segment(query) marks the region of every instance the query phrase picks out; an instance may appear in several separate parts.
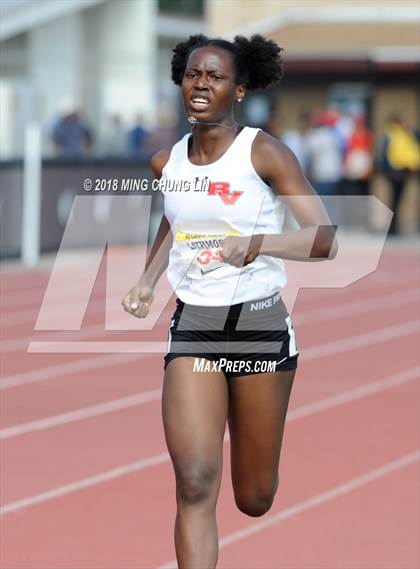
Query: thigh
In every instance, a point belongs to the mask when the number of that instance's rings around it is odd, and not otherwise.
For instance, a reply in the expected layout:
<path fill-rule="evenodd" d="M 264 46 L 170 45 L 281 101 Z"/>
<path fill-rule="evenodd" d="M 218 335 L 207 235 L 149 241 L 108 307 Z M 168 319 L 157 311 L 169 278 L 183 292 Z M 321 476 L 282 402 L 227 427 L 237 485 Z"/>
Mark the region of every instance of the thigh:
<path fill-rule="evenodd" d="M 265 488 L 276 485 L 277 480 L 279 460 L 285 420 L 293 381 L 296 370 L 244 376 L 232 379 L 229 383 L 229 407 L 228 416 L 231 446 L 231 457 L 232 481 L 236 492 L 246 492 L 248 487 L 259 488 Z"/>
<path fill-rule="evenodd" d="M 222 466 L 223 441 L 226 424 L 228 407 L 228 390 L 226 378 L 222 372 L 193 372 L 194 357 L 180 357 L 171 361 L 166 367 L 163 387 L 162 406 L 162 411 L 165 434 L 167 444 L 177 477 L 183 472 L 209 472 L 209 476 L 219 478 Z"/>

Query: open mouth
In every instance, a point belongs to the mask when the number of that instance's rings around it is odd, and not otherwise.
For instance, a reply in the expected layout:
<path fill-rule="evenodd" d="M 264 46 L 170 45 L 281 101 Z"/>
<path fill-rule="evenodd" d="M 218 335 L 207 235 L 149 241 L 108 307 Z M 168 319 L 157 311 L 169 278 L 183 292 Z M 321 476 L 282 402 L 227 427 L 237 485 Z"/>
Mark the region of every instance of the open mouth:
<path fill-rule="evenodd" d="M 191 98 L 190 103 L 193 110 L 199 111 L 204 110 L 209 106 L 210 102 L 210 100 L 206 97 L 199 96 L 195 96 Z"/>

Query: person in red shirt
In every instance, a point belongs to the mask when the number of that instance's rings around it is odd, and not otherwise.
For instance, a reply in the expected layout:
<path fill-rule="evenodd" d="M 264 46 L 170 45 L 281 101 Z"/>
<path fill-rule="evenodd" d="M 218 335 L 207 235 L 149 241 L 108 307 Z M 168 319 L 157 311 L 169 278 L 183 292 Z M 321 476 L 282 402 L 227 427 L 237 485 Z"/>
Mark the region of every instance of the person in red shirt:
<path fill-rule="evenodd" d="M 360 115 L 354 119 L 354 129 L 348 140 L 345 151 L 344 164 L 345 194 L 349 196 L 367 196 L 369 193 L 369 187 L 373 169 L 373 135 L 366 125 L 366 120 L 364 116 Z M 359 225 L 366 226 L 369 220 L 365 218 L 369 211 L 365 203 L 361 201 L 346 204 L 346 209 L 349 215 L 348 220 L 351 225 Z"/>

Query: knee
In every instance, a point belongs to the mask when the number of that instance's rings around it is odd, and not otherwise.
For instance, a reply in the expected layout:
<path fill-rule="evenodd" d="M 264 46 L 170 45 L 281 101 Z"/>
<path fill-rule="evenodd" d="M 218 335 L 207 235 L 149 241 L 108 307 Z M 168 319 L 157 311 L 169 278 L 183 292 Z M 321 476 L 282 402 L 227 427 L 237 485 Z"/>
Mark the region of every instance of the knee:
<path fill-rule="evenodd" d="M 252 517 L 258 517 L 263 515 L 269 511 L 272 505 L 274 498 L 273 494 L 261 494 L 259 495 L 255 495 L 251 497 L 245 498 L 236 498 L 236 504 L 239 510 L 245 514 Z"/>
<path fill-rule="evenodd" d="M 277 478 L 276 482 L 273 487 L 255 489 L 251 489 L 245 492 L 235 494 L 235 501 L 239 510 L 249 516 L 256 517 L 262 516 L 269 511 L 273 503 L 279 483 Z"/>
<path fill-rule="evenodd" d="M 200 464 L 192 466 L 184 467 L 178 470 L 176 477 L 177 493 L 177 499 L 178 503 L 191 505 L 199 503 L 209 499 L 212 495 L 215 482 L 217 478 L 217 468 L 207 465 Z"/>

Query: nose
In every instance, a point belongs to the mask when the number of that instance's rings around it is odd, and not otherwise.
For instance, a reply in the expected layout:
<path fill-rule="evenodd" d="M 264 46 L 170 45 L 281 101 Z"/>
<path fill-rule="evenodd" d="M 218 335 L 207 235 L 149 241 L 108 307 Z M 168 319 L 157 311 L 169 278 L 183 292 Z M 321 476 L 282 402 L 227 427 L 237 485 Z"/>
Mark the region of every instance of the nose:
<path fill-rule="evenodd" d="M 198 77 L 195 87 L 198 89 L 207 89 L 208 87 L 207 82 L 203 76 L 199 76 L 201 77 Z"/>

